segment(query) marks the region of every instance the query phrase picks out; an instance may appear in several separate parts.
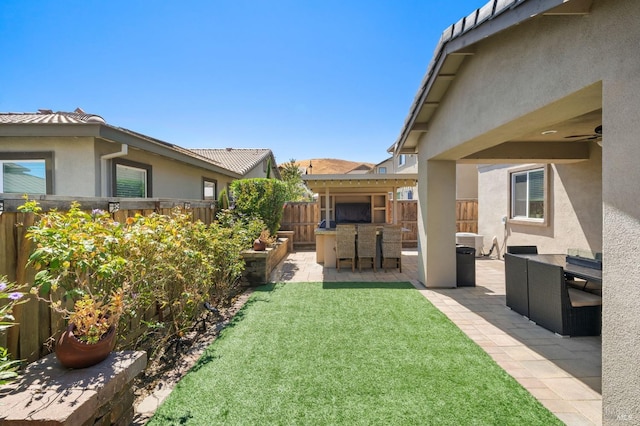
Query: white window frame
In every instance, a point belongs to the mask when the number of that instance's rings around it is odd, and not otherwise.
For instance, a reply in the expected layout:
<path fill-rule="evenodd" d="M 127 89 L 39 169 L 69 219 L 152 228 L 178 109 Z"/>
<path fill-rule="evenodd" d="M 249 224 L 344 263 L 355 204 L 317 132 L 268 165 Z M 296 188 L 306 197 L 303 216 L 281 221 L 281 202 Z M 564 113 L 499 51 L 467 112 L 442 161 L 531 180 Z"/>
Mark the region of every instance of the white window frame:
<path fill-rule="evenodd" d="M 0 193 L 4 193 L 4 163 L 44 163 L 45 192 L 29 193 L 40 194 L 52 194 L 53 188 L 53 152 L 7 152 L 3 153 L 0 153 Z M 14 193 L 26 193 L 29 191 L 19 191 Z"/>
<path fill-rule="evenodd" d="M 387 167 L 383 166 L 379 167 L 378 168 L 378 174 L 386 174 L 387 172 Z"/>
<path fill-rule="evenodd" d="M 398 165 L 401 166 L 405 165 L 406 163 L 406 155 L 404 154 L 399 154 L 398 157 Z"/>
<path fill-rule="evenodd" d="M 549 222 L 549 201 L 550 197 L 549 184 L 549 169 L 548 165 L 535 165 L 511 170 L 509 173 L 509 223 L 531 225 L 546 226 Z M 529 175 L 533 172 L 538 172 L 543 171 L 543 218 L 528 217 L 530 214 L 529 210 L 530 204 L 529 195 Z M 515 180 L 517 176 L 522 176 L 527 175 L 526 206 L 527 211 L 525 216 L 515 214 Z"/>

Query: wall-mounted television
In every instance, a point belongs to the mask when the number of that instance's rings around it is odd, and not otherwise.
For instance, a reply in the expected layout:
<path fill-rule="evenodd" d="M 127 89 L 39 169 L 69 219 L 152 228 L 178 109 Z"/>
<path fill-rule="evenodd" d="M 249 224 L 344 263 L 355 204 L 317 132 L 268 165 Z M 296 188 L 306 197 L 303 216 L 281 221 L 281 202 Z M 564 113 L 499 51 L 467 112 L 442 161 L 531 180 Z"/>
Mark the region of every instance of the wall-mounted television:
<path fill-rule="evenodd" d="M 335 208 L 335 213 L 336 223 L 371 223 L 371 203 L 336 203 Z"/>

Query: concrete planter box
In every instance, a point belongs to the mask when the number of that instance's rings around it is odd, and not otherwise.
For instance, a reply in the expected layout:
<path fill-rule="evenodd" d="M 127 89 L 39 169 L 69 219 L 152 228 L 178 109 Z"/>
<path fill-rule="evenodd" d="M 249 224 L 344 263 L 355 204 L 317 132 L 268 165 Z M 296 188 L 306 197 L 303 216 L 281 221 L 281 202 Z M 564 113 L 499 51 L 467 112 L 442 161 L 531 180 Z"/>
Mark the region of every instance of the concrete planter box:
<path fill-rule="evenodd" d="M 287 238 L 278 238 L 274 247 L 268 247 L 263 251 L 247 250 L 242 253 L 246 265 L 243 275 L 249 286 L 256 286 L 265 284 L 269 282 L 270 275 L 274 268 L 285 258 L 289 251 L 289 243 Z"/>
<path fill-rule="evenodd" d="M 294 250 L 294 231 L 280 230 L 277 234 L 278 239 L 288 239 L 288 252 L 293 252 Z"/>

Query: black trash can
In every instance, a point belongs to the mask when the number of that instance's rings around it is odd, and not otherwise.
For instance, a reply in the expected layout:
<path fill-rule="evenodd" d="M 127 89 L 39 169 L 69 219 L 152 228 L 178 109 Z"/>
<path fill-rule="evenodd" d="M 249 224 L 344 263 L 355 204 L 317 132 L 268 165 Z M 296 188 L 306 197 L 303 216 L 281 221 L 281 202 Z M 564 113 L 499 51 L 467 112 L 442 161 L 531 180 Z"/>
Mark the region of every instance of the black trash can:
<path fill-rule="evenodd" d="M 476 285 L 475 260 L 475 248 L 461 245 L 456 245 L 456 260 L 457 282 L 457 287 L 465 287 L 470 286 L 472 287 Z"/>

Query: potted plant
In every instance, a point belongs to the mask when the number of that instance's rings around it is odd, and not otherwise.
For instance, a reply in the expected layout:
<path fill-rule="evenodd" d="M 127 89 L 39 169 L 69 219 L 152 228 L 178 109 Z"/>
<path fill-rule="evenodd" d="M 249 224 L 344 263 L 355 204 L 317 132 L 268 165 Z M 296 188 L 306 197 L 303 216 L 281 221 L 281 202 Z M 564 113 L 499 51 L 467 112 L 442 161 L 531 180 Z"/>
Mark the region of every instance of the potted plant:
<path fill-rule="evenodd" d="M 54 211 L 43 214 L 36 201 L 27 201 L 21 210 L 40 214 L 39 221 L 28 230 L 27 237 L 35 243 L 35 248 L 29 259 L 29 264 L 37 271 L 31 291 L 38 298 L 47 302 L 53 310 L 63 315 L 66 322 L 66 329 L 56 341 L 55 353 L 63 366 L 74 368 L 83 368 L 101 361 L 113 350 L 116 338 L 118 321 L 125 308 L 125 296 L 129 291 L 129 285 L 121 272 L 126 262 L 120 254 L 118 242 L 121 235 L 121 226 L 102 210 L 82 211 L 78 203 L 72 203 L 71 208 L 65 213 Z"/>
<path fill-rule="evenodd" d="M 58 340 L 55 347 L 55 354 L 62 365 L 69 368 L 84 368 L 98 363 L 106 358 L 113 349 L 116 341 L 118 321 L 123 310 L 122 290 L 111 296 L 109 303 L 105 304 L 86 295 L 74 303 L 74 310 L 69 315 L 67 328 Z"/>

